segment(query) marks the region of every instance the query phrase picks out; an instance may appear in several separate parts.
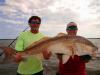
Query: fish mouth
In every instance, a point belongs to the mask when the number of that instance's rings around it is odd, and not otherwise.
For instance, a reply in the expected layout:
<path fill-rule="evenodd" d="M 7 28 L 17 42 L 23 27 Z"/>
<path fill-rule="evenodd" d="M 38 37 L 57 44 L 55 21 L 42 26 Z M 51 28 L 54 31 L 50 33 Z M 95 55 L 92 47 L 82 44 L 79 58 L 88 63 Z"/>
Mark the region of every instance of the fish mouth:
<path fill-rule="evenodd" d="M 3 50 L 1 48 L 0 51 L 0 63 L 4 61 L 5 57 L 5 54 Z"/>
<path fill-rule="evenodd" d="M 1 52 L 0 55 L 1 56 L 5 53 L 3 52 Z"/>
<path fill-rule="evenodd" d="M 0 48 L 0 57 L 4 54 L 4 50 L 3 52 Z"/>

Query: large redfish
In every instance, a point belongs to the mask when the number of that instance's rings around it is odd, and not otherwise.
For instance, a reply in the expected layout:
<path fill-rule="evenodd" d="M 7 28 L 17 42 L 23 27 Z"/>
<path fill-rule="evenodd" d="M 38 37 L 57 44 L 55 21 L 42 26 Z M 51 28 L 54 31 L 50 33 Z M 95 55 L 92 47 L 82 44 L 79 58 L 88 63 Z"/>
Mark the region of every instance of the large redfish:
<path fill-rule="evenodd" d="M 98 49 L 92 42 L 85 38 L 81 36 L 74 36 L 64 35 L 62 36 L 58 36 L 49 38 L 43 39 L 32 44 L 25 49 L 24 52 L 19 52 L 23 55 L 22 56 L 32 55 L 40 53 L 44 50 L 48 50 L 52 52 L 53 53 L 58 53 L 66 55 L 69 57 L 69 56 L 77 54 L 77 55 L 81 55 L 88 54 L 93 55 L 96 50 Z M 3 48 L 5 54 L 7 58 L 11 58 L 14 57 L 14 56 L 16 53 L 14 49 L 7 47 L 2 47 L 2 50 Z M 73 47 L 73 49 L 69 48 L 72 47 Z"/>
<path fill-rule="evenodd" d="M 98 49 L 92 42 L 85 38 L 81 36 L 73 36 L 66 35 L 62 36 L 58 36 L 46 39 L 47 40 L 43 40 L 32 44 L 28 47 L 26 48 L 25 53 L 30 54 L 38 53 L 43 51 L 44 50 L 48 50 L 52 52 L 53 53 L 59 53 L 71 55 L 73 54 L 73 53 L 72 49 L 71 51 L 69 47 L 73 47 L 74 49 L 74 53 L 78 53 L 76 54 L 80 55 L 84 53 L 88 53 L 92 54 L 94 52 Z"/>

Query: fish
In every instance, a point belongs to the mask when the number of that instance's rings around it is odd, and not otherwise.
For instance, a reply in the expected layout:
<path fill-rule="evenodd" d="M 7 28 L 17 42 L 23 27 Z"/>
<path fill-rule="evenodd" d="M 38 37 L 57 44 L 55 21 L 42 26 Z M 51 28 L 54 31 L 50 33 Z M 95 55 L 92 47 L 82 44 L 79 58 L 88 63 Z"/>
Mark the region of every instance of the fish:
<path fill-rule="evenodd" d="M 62 62 L 63 64 L 67 62 L 70 57 L 70 56 L 74 57 L 74 55 L 78 55 L 79 56 L 83 55 L 87 55 L 87 54 L 91 56 L 92 57 L 96 57 L 96 52 L 98 49 L 98 47 L 96 46 L 90 41 L 86 38 L 81 36 L 75 36 L 77 35 L 74 36 L 70 35 L 72 36 L 68 35 L 65 35 L 65 33 L 62 37 L 62 35 L 51 38 L 45 39 L 47 40 L 40 41 L 36 43 L 34 43 L 27 47 L 25 51 L 26 51 L 27 54 L 39 53 L 43 51 L 43 50 L 47 50 L 50 51 L 55 54 L 63 54 Z M 35 51 L 37 52 L 34 52 Z"/>
<path fill-rule="evenodd" d="M 78 55 L 82 55 L 87 54 L 94 55 L 94 52 L 98 50 L 98 47 L 96 46 L 90 41 L 86 38 L 81 36 L 75 35 L 76 36 L 68 35 L 64 35 L 62 36 L 48 37 L 44 39 L 44 38 L 38 41 L 33 43 L 26 48 L 23 52 L 20 52 L 21 55 L 24 56 L 37 54 L 42 53 L 43 50 L 47 50 L 50 51 L 55 54 L 60 54 L 67 55 L 68 57 L 72 56 L 76 54 Z M 3 49 L 6 56 L 6 58 L 10 59 L 11 61 L 11 58 L 14 59 L 14 55 L 16 54 L 16 50 L 12 48 L 8 47 L 2 47 L 2 51 Z M 70 47 L 73 47 L 73 50 L 70 49 Z"/>
<path fill-rule="evenodd" d="M 68 49 L 71 49 L 68 47 L 72 46 L 74 48 L 77 46 L 78 49 L 79 47 L 83 49 L 79 49 L 81 50 L 78 52 L 81 52 L 78 54 L 82 55 L 80 54 L 82 52 L 87 52 L 88 54 L 88 52 L 92 53 L 98 50 L 98 47 L 96 46 L 90 41 L 86 38 L 81 36 L 63 35 L 65 36 L 58 36 L 50 38 L 47 39 L 39 42 L 40 43 L 37 42 L 36 44 L 34 43 L 30 45 L 30 46 L 25 49 L 25 52 L 29 54 L 38 53 L 44 50 L 48 50 L 52 52 L 53 53 L 60 53 L 65 54 L 72 55 L 72 51 Z"/>

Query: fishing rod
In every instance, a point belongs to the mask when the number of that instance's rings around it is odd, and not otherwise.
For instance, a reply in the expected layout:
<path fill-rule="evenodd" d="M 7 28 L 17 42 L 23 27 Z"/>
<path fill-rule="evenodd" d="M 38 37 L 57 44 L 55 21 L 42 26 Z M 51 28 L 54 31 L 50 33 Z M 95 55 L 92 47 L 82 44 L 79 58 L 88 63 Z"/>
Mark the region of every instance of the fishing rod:
<path fill-rule="evenodd" d="M 18 37 L 18 36 L 7 46 L 9 47 L 15 42 Z M 29 27 L 27 27 L 21 32 L 25 32 Z"/>
<path fill-rule="evenodd" d="M 0 51 L 0 62 L 1 64 L 4 60 L 5 62 L 5 53 L 1 48 Z M 9 47 L 15 42 L 18 37 L 18 36 L 7 46 Z M 22 32 L 25 32 L 28 28 L 27 26 Z"/>

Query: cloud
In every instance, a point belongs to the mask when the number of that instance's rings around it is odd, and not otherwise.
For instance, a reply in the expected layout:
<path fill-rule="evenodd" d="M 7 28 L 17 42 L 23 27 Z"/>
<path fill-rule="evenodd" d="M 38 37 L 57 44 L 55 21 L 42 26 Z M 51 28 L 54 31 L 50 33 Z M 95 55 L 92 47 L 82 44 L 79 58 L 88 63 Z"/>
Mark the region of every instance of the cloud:
<path fill-rule="evenodd" d="M 94 23 L 94 28 L 98 30 L 99 29 L 100 31 L 100 23 L 96 23 L 95 25 Z"/>
<path fill-rule="evenodd" d="M 98 0 L 99 1 L 93 0 L 90 2 L 90 3 L 89 7 L 94 10 L 93 13 L 94 14 L 100 15 L 99 13 L 100 11 L 100 1 Z"/>
<path fill-rule="evenodd" d="M 28 0 L 12 0 L 5 2 L 7 3 L 5 7 L 6 8 L 9 8 L 10 9 L 9 12 L 12 12 L 16 10 L 17 11 L 19 11 L 25 14 L 32 14 L 33 12 L 33 15 L 35 10 L 39 10 L 44 8 L 48 5 L 49 5 L 54 1 L 52 0 L 45 0 L 47 1 L 43 0 L 35 0 L 37 1 L 30 0 L 26 1 Z M 6 10 L 7 10 L 8 9 L 6 9 Z"/>
<path fill-rule="evenodd" d="M 16 24 L 13 24 L 9 22 L 1 22 L 0 25 L 0 39 L 13 39 L 17 37 L 20 31 L 21 33 L 24 29 L 25 31 L 25 29 L 27 26 L 20 25 Z"/>
<path fill-rule="evenodd" d="M 93 0 L 92 0 L 89 6 L 92 7 L 100 6 L 100 1 L 98 0 L 99 1 Z"/>
<path fill-rule="evenodd" d="M 2 22 L 14 24 L 20 25 L 24 25 L 24 23 L 19 21 L 7 19 L 0 18 L 0 24 Z"/>
<path fill-rule="evenodd" d="M 11 28 L 13 31 L 14 29 L 13 25 L 15 25 L 16 34 L 17 33 L 22 30 L 20 29 L 23 28 L 26 26 L 27 26 L 27 22 L 28 18 L 32 15 L 37 15 L 41 17 L 42 19 L 41 31 L 47 34 L 47 31 L 50 35 L 54 35 L 58 32 L 65 32 L 66 24 L 71 21 L 73 21 L 77 23 L 79 25 L 80 31 L 79 33 L 82 34 L 86 34 L 85 36 L 93 36 L 97 35 L 94 33 L 94 35 L 90 32 L 93 30 L 95 32 L 99 33 L 99 31 L 97 32 L 96 29 L 97 28 L 99 30 L 99 27 L 98 27 L 100 23 L 99 19 L 100 5 L 100 1 L 92 0 L 35 0 L 37 1 L 29 0 L 6 0 L 6 1 L 5 5 L 1 6 L 0 7 L 0 25 L 1 25 L 7 29 L 8 28 L 8 31 Z M 17 29 L 16 28 L 17 25 L 21 25 L 21 28 Z M 9 24 L 10 25 L 10 28 L 8 26 L 7 24 Z M 84 28 L 88 29 L 86 30 L 82 29 Z M 2 22 L 4 22 L 3 26 L 2 23 Z M 100 37 L 100 36 L 96 36 L 96 37 Z M 90 35 L 87 34 L 91 33 Z M 8 37 L 10 37 L 9 35 Z M 6 27 L 7 25 L 7 28 Z"/>

